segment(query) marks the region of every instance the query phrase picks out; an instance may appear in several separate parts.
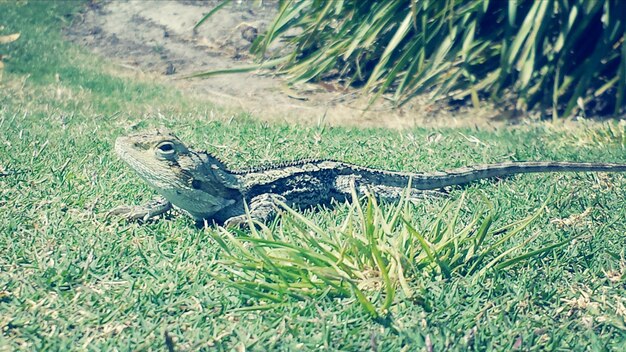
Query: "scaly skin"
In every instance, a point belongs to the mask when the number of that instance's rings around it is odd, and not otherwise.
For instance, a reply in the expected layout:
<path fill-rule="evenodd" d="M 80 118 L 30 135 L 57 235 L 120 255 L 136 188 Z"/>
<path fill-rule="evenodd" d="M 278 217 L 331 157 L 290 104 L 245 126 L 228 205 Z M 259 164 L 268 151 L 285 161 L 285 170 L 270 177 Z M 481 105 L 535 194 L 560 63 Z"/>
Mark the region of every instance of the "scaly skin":
<path fill-rule="evenodd" d="M 359 194 L 370 192 L 382 199 L 398 200 L 406 192 L 406 188 L 410 185 L 409 197 L 421 197 L 432 194 L 445 187 L 466 184 L 477 180 L 526 173 L 567 172 L 626 172 L 626 164 L 602 163 L 543 162 L 508 162 L 459 168 L 444 172 L 426 173 L 397 172 L 367 168 L 333 160 L 304 160 L 239 171 L 230 170 L 218 159 L 209 153 L 190 150 L 170 131 L 157 131 L 117 138 L 115 145 L 116 153 L 162 196 L 143 206 L 128 207 L 124 206 L 114 209 L 109 213 L 132 220 L 152 218 L 166 212 L 173 206 L 182 210 L 198 221 L 208 220 L 229 226 L 247 222 L 245 212 L 247 206 L 252 218 L 265 223 L 275 215 L 277 204 L 281 202 L 293 207 L 304 208 L 328 204 L 334 201 L 343 201 L 350 198 L 353 188 Z"/>

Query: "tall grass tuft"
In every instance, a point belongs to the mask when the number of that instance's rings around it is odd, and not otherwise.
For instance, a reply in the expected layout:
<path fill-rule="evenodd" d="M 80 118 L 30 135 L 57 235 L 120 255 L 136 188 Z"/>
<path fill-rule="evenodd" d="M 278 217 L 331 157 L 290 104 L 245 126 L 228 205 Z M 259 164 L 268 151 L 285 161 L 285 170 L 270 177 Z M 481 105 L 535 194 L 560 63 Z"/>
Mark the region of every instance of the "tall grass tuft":
<path fill-rule="evenodd" d="M 269 227 L 263 224 L 250 224 L 250 231 L 233 233 L 223 228 L 212 236 L 223 252 L 212 276 L 252 297 L 268 303 L 280 303 L 292 299 L 326 296 L 337 297 L 352 297 L 374 318 L 384 317 L 398 297 L 418 299 L 415 289 L 423 279 L 449 279 L 456 276 L 469 276 L 478 281 L 488 270 L 501 270 L 528 258 L 537 256 L 565 244 L 568 240 L 535 250 L 523 248 L 535 237 L 531 237 L 516 246 L 507 241 L 522 232 L 542 214 L 544 206 L 530 216 L 500 228 L 493 228 L 493 210 L 481 210 L 469 215 L 468 221 L 462 221 L 464 198 L 454 203 L 447 204 L 430 224 L 419 230 L 411 223 L 414 215 L 407 199 L 389 209 L 379 206 L 374 198 L 368 197 L 365 207 L 358 201 L 352 202 L 348 212 L 338 226 L 328 229 L 322 228 L 308 218 L 284 205 L 281 226 Z"/>
<path fill-rule="evenodd" d="M 348 85 L 361 86 L 375 98 L 389 92 L 392 100 L 401 105 L 417 94 L 427 93 L 434 99 L 468 99 L 476 106 L 484 96 L 522 110 L 538 107 L 554 118 L 576 112 L 600 114 L 620 113 L 624 111 L 626 87 L 626 2 L 619 0 L 515 0 L 505 1 L 483 0 L 400 0 L 378 1 L 343 0 L 332 1 L 310 0 L 282 0 L 278 15 L 267 32 L 257 38 L 252 50 L 262 58 L 266 57 L 269 44 L 280 38 L 286 38 L 293 44 L 288 52 L 281 54 L 278 69 L 296 81 L 314 81 L 332 77 L 341 79 Z M 296 35 L 289 31 L 294 29 L 300 32 Z"/>

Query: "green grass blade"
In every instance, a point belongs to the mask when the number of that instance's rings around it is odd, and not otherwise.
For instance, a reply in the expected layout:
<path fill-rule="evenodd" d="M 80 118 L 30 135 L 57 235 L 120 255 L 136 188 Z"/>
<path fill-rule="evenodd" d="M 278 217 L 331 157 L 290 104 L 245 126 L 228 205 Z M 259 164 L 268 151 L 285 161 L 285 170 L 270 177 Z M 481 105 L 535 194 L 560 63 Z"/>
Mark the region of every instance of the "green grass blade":
<path fill-rule="evenodd" d="M 205 15 L 194 25 L 193 30 L 195 30 L 203 24 L 206 20 L 212 16 L 218 11 L 232 1 L 230 0 L 224 0 Z"/>

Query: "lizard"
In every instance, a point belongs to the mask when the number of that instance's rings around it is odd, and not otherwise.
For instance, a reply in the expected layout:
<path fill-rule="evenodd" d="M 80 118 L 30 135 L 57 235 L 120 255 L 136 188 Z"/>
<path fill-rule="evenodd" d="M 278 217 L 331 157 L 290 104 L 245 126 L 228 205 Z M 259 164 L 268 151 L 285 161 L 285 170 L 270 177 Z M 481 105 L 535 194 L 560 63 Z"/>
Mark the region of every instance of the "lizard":
<path fill-rule="evenodd" d="M 226 226 L 246 225 L 249 217 L 260 222 L 266 222 L 275 217 L 281 203 L 296 208 L 307 208 L 344 201 L 352 197 L 353 189 L 358 194 L 373 193 L 378 199 L 397 200 L 409 192 L 409 197 L 414 198 L 437 194 L 447 187 L 467 184 L 478 180 L 529 173 L 566 172 L 626 172 L 626 163 L 540 162 L 506 162 L 463 167 L 442 172 L 419 173 L 392 171 L 364 167 L 340 161 L 307 159 L 241 170 L 231 170 L 220 159 L 205 151 L 195 151 L 189 148 L 174 134 L 168 130 L 159 130 L 117 137 L 114 151 L 160 195 L 145 205 L 135 206 L 121 206 L 113 209 L 108 213 L 128 220 L 143 221 L 162 215 L 174 207 L 188 214 L 199 223 L 209 221 Z"/>

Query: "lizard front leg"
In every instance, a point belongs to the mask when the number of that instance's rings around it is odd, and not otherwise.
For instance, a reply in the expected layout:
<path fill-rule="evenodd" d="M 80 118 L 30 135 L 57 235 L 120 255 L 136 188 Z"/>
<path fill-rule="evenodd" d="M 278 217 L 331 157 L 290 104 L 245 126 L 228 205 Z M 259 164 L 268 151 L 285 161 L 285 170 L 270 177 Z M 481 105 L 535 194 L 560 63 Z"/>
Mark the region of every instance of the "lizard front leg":
<path fill-rule="evenodd" d="M 135 206 L 129 206 L 123 205 L 112 209 L 107 213 L 106 217 L 114 216 L 119 217 L 128 221 L 140 221 L 144 222 L 150 219 L 154 218 L 167 212 L 172 208 L 172 204 L 165 198 L 161 196 L 158 196 L 143 205 Z"/>
<path fill-rule="evenodd" d="M 266 223 L 275 217 L 278 209 L 279 209 L 279 202 L 285 203 L 286 201 L 285 197 L 276 194 L 266 193 L 253 197 L 248 204 L 249 208 L 249 215 L 251 219 L 258 221 L 262 223 Z M 248 224 L 248 214 L 243 214 L 241 215 L 232 217 L 226 220 L 224 224 L 225 227 L 230 227 L 244 225 Z"/>

